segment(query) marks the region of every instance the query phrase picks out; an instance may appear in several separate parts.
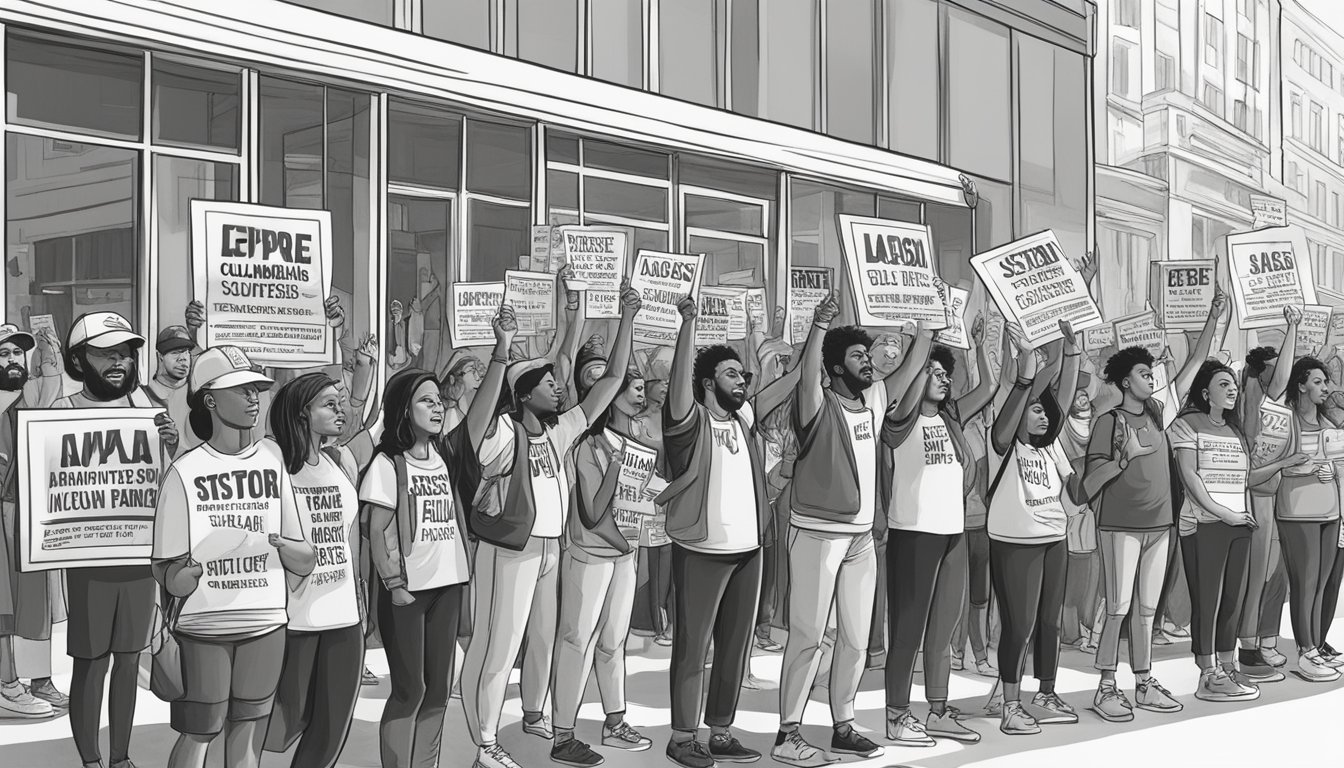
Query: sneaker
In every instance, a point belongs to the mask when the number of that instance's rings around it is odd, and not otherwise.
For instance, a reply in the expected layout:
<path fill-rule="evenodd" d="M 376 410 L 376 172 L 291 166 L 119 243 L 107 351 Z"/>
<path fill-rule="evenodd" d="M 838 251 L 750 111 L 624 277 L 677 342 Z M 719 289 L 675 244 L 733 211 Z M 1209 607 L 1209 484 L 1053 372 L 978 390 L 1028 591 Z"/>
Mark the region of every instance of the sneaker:
<path fill-rule="evenodd" d="M 980 734 L 971 730 L 956 720 L 950 713 L 946 712 L 940 716 L 936 715 L 931 712 L 925 724 L 925 731 L 928 736 L 946 738 L 966 743 L 976 743 L 980 741 Z"/>
<path fill-rule="evenodd" d="M 1320 658 L 1317 651 L 1313 649 L 1299 657 L 1297 674 L 1308 682 L 1318 683 L 1333 682 L 1341 677 L 1339 670 L 1327 666 Z"/>
<path fill-rule="evenodd" d="M 768 681 L 753 674 L 749 673 L 742 683 L 744 689 L 758 691 L 769 690 L 774 686 Z"/>
<path fill-rule="evenodd" d="M 984 707 L 984 715 L 990 717 L 1001 717 L 1004 705 L 1004 698 L 1002 692 L 997 683 Z"/>
<path fill-rule="evenodd" d="M 663 633 L 655 636 L 654 639 L 655 644 L 664 647 L 670 647 L 672 644 L 672 639 L 669 634 Z"/>
<path fill-rule="evenodd" d="M 136 768 L 135 764 L 128 758 L 122 761 L 111 763 L 111 768 Z"/>
<path fill-rule="evenodd" d="M 528 723 L 524 718 L 523 727 L 524 732 L 549 741 L 553 740 L 554 734 L 549 717 L 542 715 L 536 722 Z"/>
<path fill-rule="evenodd" d="M 1176 701 L 1169 691 L 1162 686 L 1155 678 L 1149 677 L 1145 682 L 1136 684 L 1136 703 L 1139 708 L 1149 711 L 1161 713 L 1174 713 L 1182 710 L 1183 706 L 1180 702 Z"/>
<path fill-rule="evenodd" d="M 1247 700 L 1252 700 L 1259 697 L 1260 690 L 1258 684 L 1248 676 L 1233 666 L 1228 665 L 1223 667 L 1224 670 L 1233 681 L 1236 684 L 1246 691 L 1254 694 L 1253 698 Z M 1278 673 L 1282 679 L 1281 673 Z"/>
<path fill-rule="evenodd" d="M 487 747 L 481 747 L 478 751 L 477 757 L 473 768 L 522 768 L 498 743 Z"/>
<path fill-rule="evenodd" d="M 1341 656 L 1340 652 L 1335 649 L 1328 642 L 1322 644 L 1319 649 L 1322 656 L 1328 660 L 1332 660 Z"/>
<path fill-rule="evenodd" d="M 1001 732 L 1010 735 L 1025 735 L 1038 734 L 1041 730 L 1036 720 L 1026 713 L 1020 701 L 1012 701 L 1004 703 L 1000 728 Z"/>
<path fill-rule="evenodd" d="M 590 748 L 587 744 L 571 736 L 562 742 L 554 744 L 550 752 L 550 759 L 554 762 L 579 768 L 592 768 L 603 763 L 604 759 Z"/>
<path fill-rule="evenodd" d="M 709 744 L 709 753 L 713 760 L 730 763 L 751 763 L 760 759 L 761 754 L 742 745 L 738 739 L 729 734 L 711 736 Z"/>
<path fill-rule="evenodd" d="M 651 749 L 652 741 L 639 733 L 623 720 L 614 727 L 603 725 L 601 745 L 631 752 L 639 752 Z"/>
<path fill-rule="evenodd" d="M 1337 669 L 1344 667 L 1344 656 L 1336 654 L 1332 655 L 1327 654 L 1324 647 L 1317 649 L 1317 656 L 1321 663 L 1332 668 Z"/>
<path fill-rule="evenodd" d="M 853 726 L 848 724 L 834 729 L 830 749 L 831 753 L 853 755 L 866 759 L 879 757 L 884 754 L 884 748 L 856 731 Z"/>
<path fill-rule="evenodd" d="M 1074 724 L 1079 720 L 1075 709 L 1065 702 L 1055 692 L 1047 693 L 1038 692 L 1025 708 L 1036 722 L 1043 725 L 1058 724 Z"/>
<path fill-rule="evenodd" d="M 916 747 L 931 747 L 935 745 L 934 739 L 929 736 L 922 725 L 908 709 L 896 718 L 888 717 L 886 723 L 886 739 L 903 746 Z"/>
<path fill-rule="evenodd" d="M 1242 674 L 1256 683 L 1278 682 L 1284 680 L 1284 675 L 1280 672 L 1265 659 L 1259 648 L 1253 649 L 1239 648 L 1238 653 L 1238 665 Z"/>
<path fill-rule="evenodd" d="M 1251 692 L 1237 684 L 1222 668 L 1206 670 L 1201 674 L 1199 684 L 1195 693 L 1196 698 L 1202 701 L 1221 702 L 1242 701 L 1258 697 L 1258 690 Z"/>
<path fill-rule="evenodd" d="M 11 685 L 0 687 L 0 718 L 17 718 L 34 719 L 50 717 L 55 712 L 50 702 L 34 697 L 23 684 L 16 682 Z"/>
<path fill-rule="evenodd" d="M 1097 690 L 1091 709 L 1103 719 L 1112 722 L 1127 722 L 1133 720 L 1133 708 L 1114 682 L 1107 682 L 1103 681 Z"/>
<path fill-rule="evenodd" d="M 783 646 L 767 634 L 763 635 L 758 632 L 755 637 L 755 644 L 757 648 L 766 652 L 775 653 L 783 651 Z"/>
<path fill-rule="evenodd" d="M 953 653 L 951 660 L 951 669 L 954 671 L 963 671 L 965 668 L 964 654 L 959 654 Z"/>
<path fill-rule="evenodd" d="M 1261 655 L 1269 665 L 1278 668 L 1285 666 L 1287 662 L 1287 657 L 1283 654 L 1279 652 L 1275 646 L 1269 646 L 1261 645 L 1259 651 Z"/>
<path fill-rule="evenodd" d="M 836 761 L 828 756 L 820 749 L 806 742 L 797 729 L 785 734 L 779 734 L 784 738 L 772 748 L 771 755 L 775 761 L 802 768 L 816 768 Z"/>
<path fill-rule="evenodd" d="M 29 693 L 36 698 L 43 700 L 51 704 L 55 708 L 64 709 L 68 709 L 69 705 L 69 697 L 59 691 L 48 677 L 41 685 L 28 687 Z"/>
<path fill-rule="evenodd" d="M 978 675 L 985 677 L 998 679 L 1000 673 L 991 663 L 988 659 L 976 661 L 976 671 Z"/>
<path fill-rule="evenodd" d="M 1151 643 L 1155 646 L 1168 646 L 1173 644 L 1171 638 L 1167 636 L 1165 632 L 1158 630 L 1153 632 Z"/>
<path fill-rule="evenodd" d="M 379 679 L 372 671 L 365 667 L 362 674 L 361 683 L 362 686 L 375 686 L 379 684 Z M 453 690 L 458 693 L 460 699 L 460 684 L 455 684 Z"/>
<path fill-rule="evenodd" d="M 715 760 L 710 755 L 705 745 L 694 739 L 683 741 L 672 740 L 668 743 L 665 754 L 669 761 L 683 768 L 715 768 Z"/>
<path fill-rule="evenodd" d="M 1172 638 L 1181 639 L 1190 639 L 1190 633 L 1187 627 L 1175 625 L 1167 622 L 1163 627 L 1163 631 Z"/>

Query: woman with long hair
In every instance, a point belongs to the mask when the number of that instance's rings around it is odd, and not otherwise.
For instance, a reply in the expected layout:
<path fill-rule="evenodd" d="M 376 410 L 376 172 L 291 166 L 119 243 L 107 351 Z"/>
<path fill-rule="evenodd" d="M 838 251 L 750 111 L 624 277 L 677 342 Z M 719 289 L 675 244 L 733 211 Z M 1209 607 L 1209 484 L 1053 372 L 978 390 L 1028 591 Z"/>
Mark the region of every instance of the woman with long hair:
<path fill-rule="evenodd" d="M 298 741 L 291 763 L 292 768 L 329 768 L 335 765 L 347 738 L 361 683 L 365 645 L 363 631 L 365 584 L 359 569 L 359 507 L 355 487 L 358 471 L 349 449 L 334 444 L 344 430 L 346 416 L 337 382 L 322 372 L 305 374 L 285 385 L 274 397 L 269 416 L 271 430 L 294 489 L 304 538 L 315 545 L 318 560 L 313 572 L 290 592 L 284 665 L 266 738 L 266 750 L 285 753 Z"/>
<path fill-rule="evenodd" d="M 516 325 L 511 308 L 504 306 L 494 322 L 496 345 L 481 390 L 461 426 L 441 436 L 445 413 L 438 383 L 432 373 L 414 369 L 402 370 L 389 380 L 384 400 L 382 437 L 360 483 L 359 499 L 368 518 L 371 555 L 384 588 L 379 594 L 378 617 L 390 670 L 391 690 L 380 722 L 381 762 L 384 768 L 438 763 L 444 716 L 449 698 L 460 612 L 472 571 L 466 548 L 466 511 L 463 506 L 474 498 L 481 471 L 477 451 L 491 417 Z"/>
<path fill-rule="evenodd" d="M 486 372 L 486 366 L 473 354 L 463 350 L 450 363 L 440 382 L 440 394 L 445 408 L 444 435 L 457 427 L 466 417 L 466 413 L 482 383 Z"/>

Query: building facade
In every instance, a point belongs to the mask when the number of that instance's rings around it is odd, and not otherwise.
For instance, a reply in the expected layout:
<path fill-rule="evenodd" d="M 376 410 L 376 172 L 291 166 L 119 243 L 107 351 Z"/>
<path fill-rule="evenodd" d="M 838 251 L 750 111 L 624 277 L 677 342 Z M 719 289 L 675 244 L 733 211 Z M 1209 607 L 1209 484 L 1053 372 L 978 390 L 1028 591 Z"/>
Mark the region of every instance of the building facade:
<path fill-rule="evenodd" d="M 352 340 L 373 332 L 388 345 L 392 301 L 423 316 L 424 344 L 419 364 L 432 369 L 447 357 L 443 288 L 452 281 L 497 280 L 528 251 L 530 226 L 579 222 L 629 226 L 639 248 L 708 253 L 706 284 L 728 277 L 762 287 L 781 306 L 789 264 L 841 267 L 836 214 L 875 215 L 930 224 L 944 280 L 970 282 L 969 255 L 1037 230 L 1053 228 L 1068 252 L 1080 255 L 1093 240 L 1089 93 L 1094 5 L 1086 0 L 337 0 L 290 2 L 273 0 L 13 0 L 0 6 L 6 100 L 4 316 L 25 327 L 32 316 L 51 314 L 62 334 L 74 316 L 92 309 L 116 309 L 148 331 L 181 321 L 191 292 L 189 200 L 200 198 L 330 210 L 335 233 L 333 289 L 346 305 Z"/>

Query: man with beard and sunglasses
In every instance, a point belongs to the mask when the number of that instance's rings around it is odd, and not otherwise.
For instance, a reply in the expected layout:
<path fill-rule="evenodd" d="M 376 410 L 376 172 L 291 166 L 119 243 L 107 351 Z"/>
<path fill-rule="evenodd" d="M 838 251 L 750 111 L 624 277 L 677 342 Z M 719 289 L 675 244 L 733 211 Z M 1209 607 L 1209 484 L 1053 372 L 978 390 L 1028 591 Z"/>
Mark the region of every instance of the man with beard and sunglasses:
<path fill-rule="evenodd" d="M 108 701 L 111 768 L 134 768 L 128 754 L 137 693 L 138 657 L 150 644 L 155 619 L 158 585 L 148 565 L 76 567 L 66 570 L 68 601 L 67 653 L 74 660 L 69 707 L 72 735 L 85 768 L 99 768 L 103 765 L 99 748 L 100 710 L 110 666 L 111 680 Z M 133 407 L 160 408 L 140 386 L 136 355 L 145 342 L 122 316 L 110 311 L 81 314 L 71 326 L 65 345 L 65 374 L 83 385 L 82 390 L 54 402 L 53 408 Z M 161 412 L 155 417 L 161 441 L 170 457 L 178 449 L 178 430 L 167 413 Z"/>

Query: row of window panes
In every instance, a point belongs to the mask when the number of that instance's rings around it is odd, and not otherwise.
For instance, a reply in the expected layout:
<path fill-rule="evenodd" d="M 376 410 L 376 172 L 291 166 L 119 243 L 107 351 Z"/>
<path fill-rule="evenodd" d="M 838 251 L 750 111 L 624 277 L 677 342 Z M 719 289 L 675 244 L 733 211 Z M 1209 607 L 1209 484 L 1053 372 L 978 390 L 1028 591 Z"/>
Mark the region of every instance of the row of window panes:
<path fill-rule="evenodd" d="M 1297 39 L 1294 43 L 1294 60 L 1298 66 L 1304 69 L 1315 78 L 1330 87 L 1335 89 L 1334 68 L 1332 63 L 1317 53 L 1313 47 Z"/>

